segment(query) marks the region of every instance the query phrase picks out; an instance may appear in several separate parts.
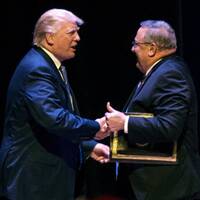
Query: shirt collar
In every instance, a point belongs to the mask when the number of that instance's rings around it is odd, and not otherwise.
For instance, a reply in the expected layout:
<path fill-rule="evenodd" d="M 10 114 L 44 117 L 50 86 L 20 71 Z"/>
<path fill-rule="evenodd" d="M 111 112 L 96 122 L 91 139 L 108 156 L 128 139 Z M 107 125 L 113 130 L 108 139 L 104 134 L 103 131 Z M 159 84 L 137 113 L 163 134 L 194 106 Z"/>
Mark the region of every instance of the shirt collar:
<path fill-rule="evenodd" d="M 160 59 L 158 60 L 149 68 L 145 74 L 145 76 L 147 76 L 156 64 L 162 60 L 163 59 Z"/>
<path fill-rule="evenodd" d="M 57 69 L 59 69 L 61 65 L 61 63 L 50 51 L 45 48 L 41 46 L 39 47 L 42 48 L 49 56 L 53 61 Z"/>

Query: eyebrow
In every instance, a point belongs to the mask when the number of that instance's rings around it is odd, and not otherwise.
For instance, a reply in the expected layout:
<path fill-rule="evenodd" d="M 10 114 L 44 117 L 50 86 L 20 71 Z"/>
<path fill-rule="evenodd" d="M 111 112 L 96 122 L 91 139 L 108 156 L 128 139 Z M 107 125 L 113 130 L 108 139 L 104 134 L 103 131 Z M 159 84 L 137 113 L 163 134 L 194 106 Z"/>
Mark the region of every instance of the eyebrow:
<path fill-rule="evenodd" d="M 71 28 L 65 32 L 68 33 L 75 32 L 79 30 L 81 28 L 79 27 L 75 27 Z"/>

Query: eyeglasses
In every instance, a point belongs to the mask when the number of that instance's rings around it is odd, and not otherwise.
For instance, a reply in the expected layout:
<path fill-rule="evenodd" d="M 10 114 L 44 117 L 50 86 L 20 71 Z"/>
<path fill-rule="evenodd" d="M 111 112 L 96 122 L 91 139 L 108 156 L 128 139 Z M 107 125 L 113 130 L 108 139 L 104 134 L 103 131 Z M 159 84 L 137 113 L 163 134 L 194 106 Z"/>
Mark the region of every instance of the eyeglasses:
<path fill-rule="evenodd" d="M 132 41 L 132 46 L 137 47 L 135 46 L 144 45 L 148 45 L 153 43 L 147 42 L 142 42 Z"/>

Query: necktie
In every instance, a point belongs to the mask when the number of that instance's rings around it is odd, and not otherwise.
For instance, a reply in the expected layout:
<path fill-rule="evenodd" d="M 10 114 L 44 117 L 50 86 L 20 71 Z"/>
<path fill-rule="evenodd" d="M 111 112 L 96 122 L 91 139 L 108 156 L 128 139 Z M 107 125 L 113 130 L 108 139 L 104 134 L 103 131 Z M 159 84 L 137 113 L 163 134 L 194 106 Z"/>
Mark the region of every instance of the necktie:
<path fill-rule="evenodd" d="M 69 97 L 70 102 L 73 112 L 74 110 L 74 106 L 72 97 L 70 87 L 68 80 L 67 73 L 65 66 L 61 66 L 59 69 L 60 72 L 62 76 L 63 81 L 64 80 L 67 90 Z M 78 146 L 79 152 L 79 160 L 77 164 L 78 164 L 78 169 L 80 169 L 83 163 L 83 156 L 82 145 L 81 142 Z"/>
<path fill-rule="evenodd" d="M 139 82 L 135 91 L 135 94 L 137 94 L 144 82 L 145 78 L 145 75 Z"/>
<path fill-rule="evenodd" d="M 67 73 L 65 66 L 61 66 L 59 69 L 60 72 L 62 76 L 63 81 L 64 80 L 67 90 L 69 97 L 70 102 L 73 112 L 74 110 L 74 108 L 73 101 L 71 93 L 69 84 L 68 80 Z"/>

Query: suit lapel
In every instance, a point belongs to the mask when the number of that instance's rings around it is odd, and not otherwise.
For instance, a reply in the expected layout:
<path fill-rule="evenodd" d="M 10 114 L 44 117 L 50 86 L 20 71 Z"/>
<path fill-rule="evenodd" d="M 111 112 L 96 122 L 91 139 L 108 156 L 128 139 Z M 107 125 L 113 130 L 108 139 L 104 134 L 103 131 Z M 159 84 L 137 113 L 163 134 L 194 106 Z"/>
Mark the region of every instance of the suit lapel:
<path fill-rule="evenodd" d="M 162 59 L 159 63 L 156 64 L 153 68 L 147 75 L 144 79 L 142 84 L 141 84 L 138 89 L 137 86 L 136 86 L 131 94 L 128 99 L 128 100 L 125 105 L 123 109 L 123 111 L 128 111 L 130 105 L 132 105 L 132 103 L 133 103 L 135 99 L 142 90 L 142 89 L 150 77 L 159 66 L 161 66 L 161 65 L 164 61 L 166 59 Z"/>
<path fill-rule="evenodd" d="M 128 106 L 129 106 L 132 100 L 136 90 L 136 87 L 135 87 L 129 97 L 126 103 L 125 102 L 125 106 L 123 108 L 123 112 L 126 112 L 128 110 Z"/>
<path fill-rule="evenodd" d="M 41 56 L 45 58 L 49 65 L 52 69 L 56 78 L 59 82 L 61 86 L 65 92 L 68 97 L 68 93 L 65 83 L 62 78 L 59 72 L 51 58 L 50 58 L 48 54 L 46 54 L 46 52 L 39 47 L 35 46 L 33 48 L 38 52 L 42 55 Z M 71 92 L 74 105 L 74 111 L 72 111 L 72 108 L 70 111 L 75 113 L 78 114 L 79 114 L 79 112 L 75 97 L 75 96 L 70 86 L 70 90 Z"/>
<path fill-rule="evenodd" d="M 47 53 L 41 48 L 37 46 L 32 47 L 40 54 L 41 54 L 41 56 L 45 58 L 45 59 L 48 63 L 49 65 L 52 69 L 57 79 L 63 87 L 64 88 L 65 88 L 65 84 L 62 79 L 57 68 L 56 67 L 54 63 Z"/>

